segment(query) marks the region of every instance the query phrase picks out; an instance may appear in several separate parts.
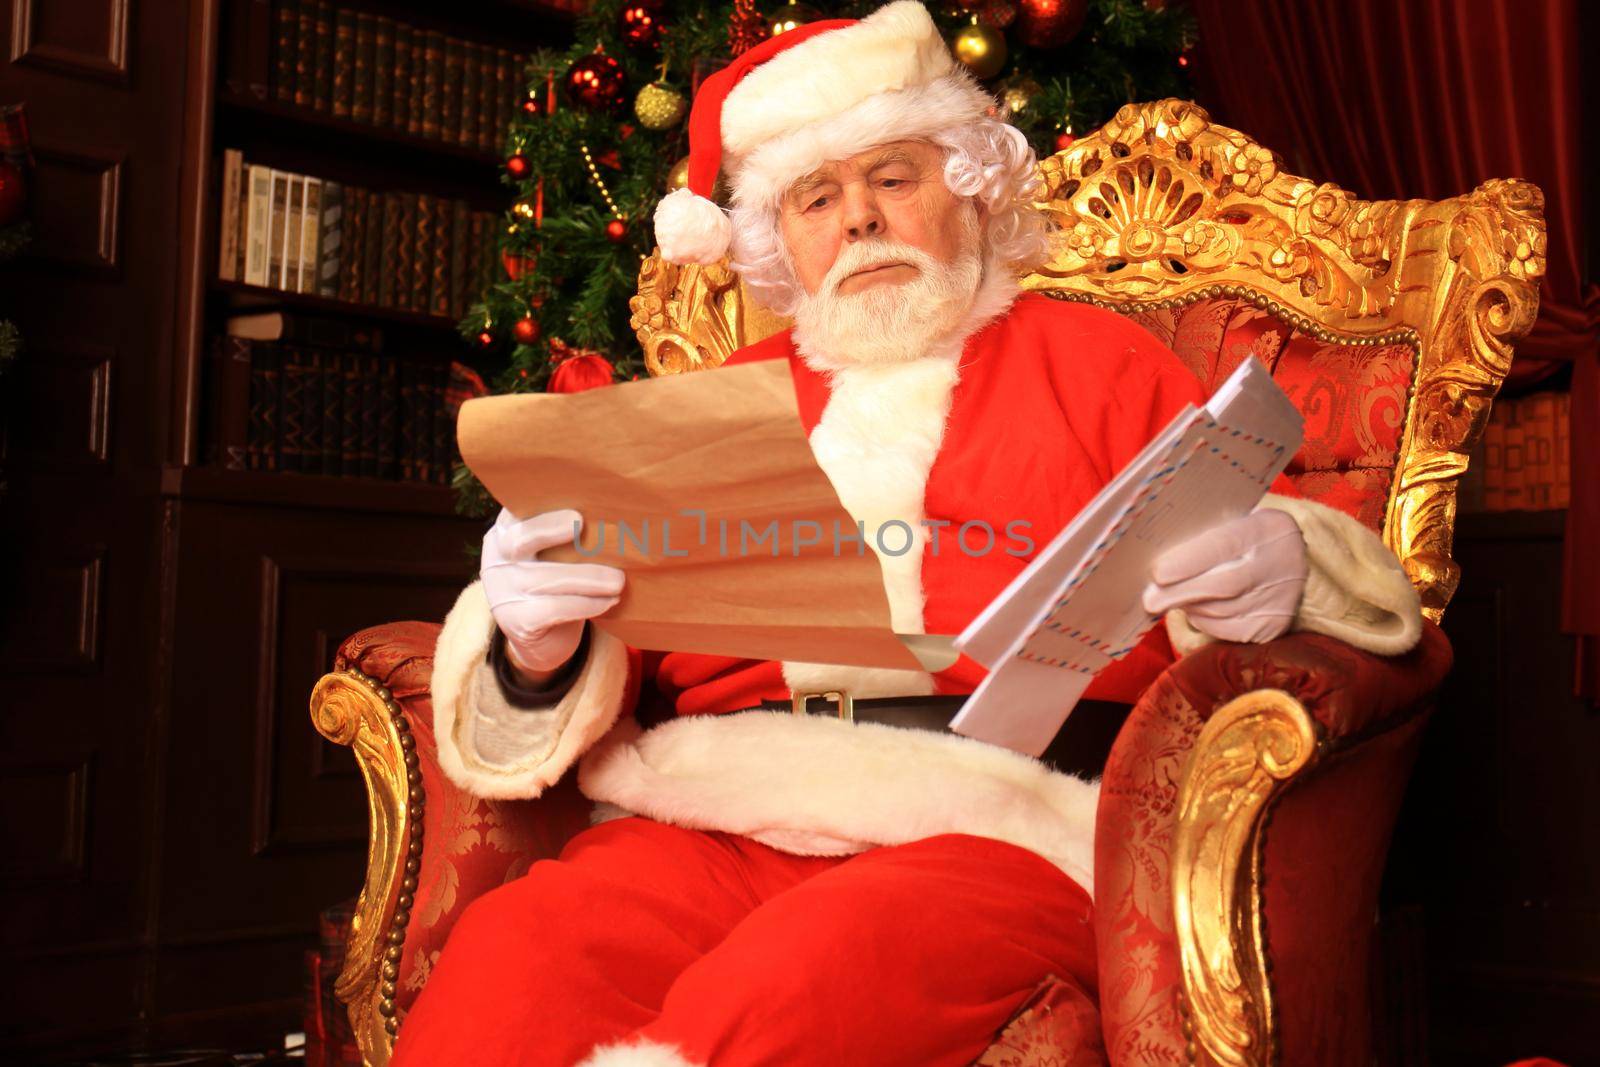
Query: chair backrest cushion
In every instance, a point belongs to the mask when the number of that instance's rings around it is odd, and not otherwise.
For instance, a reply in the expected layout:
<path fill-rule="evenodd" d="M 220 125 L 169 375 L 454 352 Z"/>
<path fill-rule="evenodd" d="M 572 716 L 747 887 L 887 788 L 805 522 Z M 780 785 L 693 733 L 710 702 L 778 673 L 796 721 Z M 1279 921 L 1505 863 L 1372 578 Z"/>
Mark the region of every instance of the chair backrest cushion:
<path fill-rule="evenodd" d="M 1169 346 L 1210 392 L 1251 355 L 1265 363 L 1306 420 L 1304 444 L 1285 472 L 1302 496 L 1348 513 L 1381 532 L 1404 431 L 1418 351 L 1411 344 L 1362 344 L 1320 340 L 1241 298 L 1201 299 L 1178 308 L 1136 312 L 1130 316 Z"/>

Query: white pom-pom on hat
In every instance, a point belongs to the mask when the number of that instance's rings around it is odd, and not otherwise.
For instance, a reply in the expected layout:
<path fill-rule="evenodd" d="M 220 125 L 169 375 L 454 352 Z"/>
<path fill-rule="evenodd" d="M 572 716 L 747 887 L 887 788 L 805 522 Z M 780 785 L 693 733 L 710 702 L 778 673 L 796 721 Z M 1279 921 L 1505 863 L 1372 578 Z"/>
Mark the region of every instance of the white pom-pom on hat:
<path fill-rule="evenodd" d="M 719 261 L 727 254 L 731 240 L 731 224 L 725 212 L 713 202 L 686 188 L 679 188 L 660 200 L 654 215 L 655 236 L 662 258 L 674 263 L 710 265 Z"/>

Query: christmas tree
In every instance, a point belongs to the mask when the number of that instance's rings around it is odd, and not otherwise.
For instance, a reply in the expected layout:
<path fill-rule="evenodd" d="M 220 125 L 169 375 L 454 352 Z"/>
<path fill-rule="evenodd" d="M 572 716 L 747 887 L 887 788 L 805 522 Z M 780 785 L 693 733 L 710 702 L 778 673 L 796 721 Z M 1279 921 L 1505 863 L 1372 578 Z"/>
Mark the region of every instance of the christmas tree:
<path fill-rule="evenodd" d="M 598 0 L 577 18 L 571 50 L 535 54 L 527 72 L 527 92 L 509 135 L 504 179 L 516 196 L 500 236 L 504 276 L 462 322 L 462 332 L 500 368 L 493 385 L 500 392 L 543 390 L 639 376 L 645 371 L 627 310 L 641 262 L 653 249 L 651 219 L 658 200 L 685 180 L 688 103 L 700 80 L 772 33 L 822 18 L 859 17 L 881 5 L 881 0 L 814 6 L 794 0 L 759 12 L 750 0 L 705 6 L 662 0 Z M 958 0 L 929 8 L 946 32 L 954 55 L 999 98 L 1041 157 L 1068 146 L 1076 131 L 1095 128 L 1128 101 L 1187 95 L 1186 69 L 1195 32 L 1192 17 L 1162 0 Z M 463 511 L 484 515 L 492 505 L 464 467 L 456 472 Z"/>

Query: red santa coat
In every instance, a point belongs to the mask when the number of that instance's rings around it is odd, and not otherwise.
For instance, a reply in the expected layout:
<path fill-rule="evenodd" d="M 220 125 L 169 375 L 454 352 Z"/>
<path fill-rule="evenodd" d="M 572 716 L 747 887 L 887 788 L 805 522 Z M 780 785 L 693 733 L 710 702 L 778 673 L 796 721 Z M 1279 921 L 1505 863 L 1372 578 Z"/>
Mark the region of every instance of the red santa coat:
<path fill-rule="evenodd" d="M 1035 549 L 1042 548 L 1186 404 L 1201 404 L 1205 397 L 1195 377 L 1149 333 L 1120 315 L 1089 305 L 1029 294 L 965 341 L 940 443 L 925 482 L 922 513 L 939 533 L 922 548 L 923 630 L 950 636 L 960 632 L 1034 557 L 1007 552 L 1007 528 L 1025 530 Z M 724 713 L 790 697 L 780 663 L 676 652 L 635 655 L 635 671 L 660 691 L 677 714 Z M 735 353 L 728 365 L 775 359 L 786 360 L 794 377 L 801 419 L 809 436 L 816 432 L 832 393 L 829 376 L 807 365 L 788 330 Z M 1163 629 L 1156 627 L 1135 651 L 1097 676 L 1086 697 L 1131 703 L 1174 657 Z M 980 664 L 965 657 L 934 679 L 938 693 L 972 693 L 986 672 Z M 966 553 L 955 542 L 963 523 L 984 522 L 968 531 Z M 984 529 L 996 531 L 997 539 L 986 553 Z"/>

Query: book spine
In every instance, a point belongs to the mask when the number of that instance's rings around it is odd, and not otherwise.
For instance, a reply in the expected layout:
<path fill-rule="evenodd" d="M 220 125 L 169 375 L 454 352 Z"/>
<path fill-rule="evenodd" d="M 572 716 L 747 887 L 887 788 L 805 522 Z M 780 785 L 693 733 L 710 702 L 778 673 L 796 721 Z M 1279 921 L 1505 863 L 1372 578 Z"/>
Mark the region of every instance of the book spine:
<path fill-rule="evenodd" d="M 497 145 L 504 144 L 509 127 L 510 101 L 515 90 L 517 63 L 512 53 L 504 49 L 497 49 L 496 54 L 496 85 L 493 103 L 493 125 L 495 132 L 495 141 Z"/>
<path fill-rule="evenodd" d="M 432 481 L 440 485 L 450 485 L 452 471 L 453 431 L 453 414 L 448 402 L 450 368 L 448 364 L 440 363 L 432 367 L 432 453 L 431 459 Z"/>
<path fill-rule="evenodd" d="M 221 212 L 219 228 L 218 279 L 229 281 L 239 280 L 238 268 L 241 224 L 240 211 L 244 169 L 242 152 L 228 148 L 224 151 L 222 175 Z"/>
<path fill-rule="evenodd" d="M 260 452 L 262 428 L 258 426 L 253 403 L 255 386 L 252 362 L 252 344 L 248 339 L 225 336 L 217 337 L 212 353 L 210 414 L 213 421 L 206 456 L 207 462 L 228 470 L 249 470 L 252 452 Z"/>
<path fill-rule="evenodd" d="M 416 384 L 416 364 L 409 359 L 400 361 L 398 377 L 397 441 L 398 478 L 403 481 L 415 480 L 417 473 L 415 431 L 417 422 L 415 415 L 418 404 Z"/>
<path fill-rule="evenodd" d="M 1505 429 L 1501 408 L 1509 402 L 1503 401 L 1496 405 L 1491 418 L 1484 432 L 1483 447 L 1484 482 L 1483 487 L 1485 511 L 1505 511 L 1505 462 L 1504 451 Z"/>
<path fill-rule="evenodd" d="M 272 169 L 251 164 L 247 170 L 248 205 L 246 216 L 244 281 L 248 284 L 259 286 L 267 285 L 269 271 L 271 226 L 274 178 Z"/>
<path fill-rule="evenodd" d="M 274 471 L 279 470 L 280 428 L 282 413 L 281 351 L 278 345 L 252 346 L 252 357 L 259 353 L 264 362 L 266 395 L 265 410 L 265 421 L 259 461 L 261 470 Z"/>
<path fill-rule="evenodd" d="M 264 101 L 269 98 L 274 32 L 271 0 L 229 0 L 227 12 L 224 86 L 228 95 Z"/>
<path fill-rule="evenodd" d="M 361 472 L 361 433 L 362 405 L 361 400 L 362 374 L 362 358 L 359 353 L 347 352 L 342 355 L 343 378 L 339 402 L 341 430 L 340 434 L 339 471 L 343 476 L 358 476 Z"/>
<path fill-rule="evenodd" d="M 1525 401 L 1527 408 L 1526 431 L 1526 463 L 1528 471 L 1528 507 L 1543 510 L 1554 507 L 1556 475 L 1555 458 L 1555 415 L 1556 399 L 1553 393 L 1546 392 L 1532 396 Z"/>
<path fill-rule="evenodd" d="M 413 309 L 413 276 L 417 262 L 417 239 L 416 196 L 409 194 L 395 194 L 399 203 L 397 211 L 397 228 L 393 258 L 386 258 L 385 266 L 395 274 L 395 306 L 406 309 Z"/>
<path fill-rule="evenodd" d="M 374 74 L 376 34 L 376 17 L 369 12 L 358 12 L 357 17 L 355 43 L 355 64 L 353 84 L 352 121 L 367 124 L 372 123 L 375 86 Z"/>
<path fill-rule="evenodd" d="M 461 42 L 461 74 L 459 115 L 456 128 L 456 143 L 463 148 L 476 148 L 477 134 L 480 60 L 478 47 L 470 42 Z"/>
<path fill-rule="evenodd" d="M 498 218 L 492 212 L 482 212 L 484 238 L 478 249 L 476 272 L 478 292 L 485 293 L 494 282 L 496 269 Z"/>
<path fill-rule="evenodd" d="M 293 103 L 296 89 L 295 64 L 299 30 L 299 13 L 297 0 L 276 0 L 274 25 L 275 29 L 272 68 L 272 92 L 274 100 L 281 103 Z"/>
<path fill-rule="evenodd" d="M 329 0 L 314 0 L 314 38 L 312 106 L 318 111 L 327 112 L 331 111 L 334 46 L 334 16 Z"/>
<path fill-rule="evenodd" d="M 383 362 L 379 384 L 377 442 L 377 477 L 396 481 L 400 476 L 398 457 L 400 420 L 399 415 L 400 404 L 398 362 L 392 358 Z"/>
<path fill-rule="evenodd" d="M 1526 435 L 1520 403 L 1513 401 L 1506 405 L 1506 419 L 1504 433 L 1504 506 L 1506 510 L 1521 510 L 1527 507 Z"/>
<path fill-rule="evenodd" d="M 392 126 L 393 110 L 395 49 L 395 37 L 396 23 L 391 17 L 379 15 L 375 21 L 375 28 L 372 120 L 375 125 L 386 128 Z"/>
<path fill-rule="evenodd" d="M 425 34 L 423 75 L 422 122 L 421 136 L 437 140 L 441 135 L 441 125 L 443 110 L 442 94 L 445 77 L 445 39 L 442 33 L 431 31 Z"/>
<path fill-rule="evenodd" d="M 315 90 L 315 17 L 314 0 L 297 0 L 297 32 L 294 55 L 294 89 L 292 101 L 295 106 L 310 108 Z"/>
<path fill-rule="evenodd" d="M 475 50 L 474 59 L 478 69 L 478 91 L 476 109 L 476 145 L 480 150 L 491 153 L 497 152 L 501 145 L 495 125 L 495 99 L 497 84 L 494 66 L 497 57 L 491 47 L 480 45 Z"/>
<path fill-rule="evenodd" d="M 324 366 L 321 352 L 312 348 L 297 348 L 303 365 L 302 390 L 300 395 L 301 429 L 300 469 L 304 473 L 321 473 L 323 416 L 323 392 Z"/>
<path fill-rule="evenodd" d="M 395 22 L 393 32 L 393 47 L 394 55 L 389 112 L 391 128 L 404 131 L 407 127 L 412 71 L 413 29 L 407 23 Z"/>
<path fill-rule="evenodd" d="M 471 299 L 472 291 L 467 273 L 468 253 L 470 238 L 470 212 L 466 202 L 454 199 L 450 204 L 451 215 L 449 249 L 450 307 L 449 314 L 458 319 L 464 316 Z"/>
<path fill-rule="evenodd" d="M 332 88 L 331 111 L 336 117 L 349 118 L 352 110 L 355 66 L 355 48 L 356 14 L 352 9 L 340 8 L 335 15 L 334 34 L 334 53 L 332 61 L 333 84 Z"/>
<path fill-rule="evenodd" d="M 344 192 L 346 218 L 341 243 L 338 298 L 348 303 L 358 303 L 361 297 L 363 253 L 369 207 L 369 192 L 359 186 L 346 186 Z"/>
<path fill-rule="evenodd" d="M 282 349 L 281 387 L 282 393 L 281 435 L 279 441 L 280 468 L 286 471 L 298 472 L 302 470 L 302 457 L 304 442 L 304 396 L 309 369 L 301 348 L 284 345 Z"/>
<path fill-rule="evenodd" d="M 481 284 L 480 272 L 482 249 L 487 240 L 484 213 L 468 209 L 469 243 L 465 257 L 463 286 L 468 304 L 472 303 L 485 291 Z"/>
<path fill-rule="evenodd" d="M 340 475 L 342 470 L 341 454 L 343 426 L 342 406 L 344 383 L 343 354 L 329 352 L 323 354 L 323 367 L 320 414 L 322 419 L 320 472 L 325 475 Z"/>
<path fill-rule="evenodd" d="M 359 430 L 359 475 L 366 477 L 377 477 L 379 449 L 378 441 L 382 359 L 374 355 L 365 355 L 361 358 Z"/>
<path fill-rule="evenodd" d="M 378 271 L 376 302 L 383 307 L 401 307 L 401 286 L 406 280 L 397 268 L 403 256 L 401 214 L 404 207 L 401 194 L 391 192 L 383 195 L 383 214 L 381 260 Z"/>
<path fill-rule="evenodd" d="M 463 70 L 463 43 L 458 39 L 448 36 L 444 42 L 444 64 L 440 95 L 441 125 L 440 133 L 443 140 L 454 144 L 458 137 L 462 110 Z"/>
<path fill-rule="evenodd" d="M 447 318 L 451 315 L 450 269 L 452 222 L 451 202 L 441 197 L 430 197 L 429 204 L 432 220 L 433 249 L 428 259 L 428 298 L 424 309 L 433 315 Z"/>
<path fill-rule="evenodd" d="M 304 183 L 298 290 L 303 293 L 316 293 L 320 268 L 320 250 L 322 181 L 318 179 L 307 177 Z"/>
<path fill-rule="evenodd" d="M 326 298 L 338 298 L 341 267 L 341 253 L 343 238 L 344 188 L 341 183 L 326 181 L 322 183 L 320 228 L 318 239 L 318 264 L 316 293 Z"/>
<path fill-rule="evenodd" d="M 412 248 L 406 307 L 417 312 L 427 312 L 430 308 L 432 267 L 436 259 L 433 198 L 427 194 L 407 195 L 408 210 L 412 220 L 410 228 Z"/>
<path fill-rule="evenodd" d="M 1557 396 L 1554 417 L 1554 459 L 1555 473 L 1552 506 L 1558 508 L 1568 508 L 1571 504 L 1571 446 L 1570 427 L 1571 393 L 1562 393 Z"/>
<path fill-rule="evenodd" d="M 300 175 L 290 175 L 285 223 L 285 232 L 282 269 L 277 286 L 284 291 L 294 292 L 299 290 L 301 262 L 301 250 L 304 226 L 304 193 L 307 179 Z"/>
<path fill-rule="evenodd" d="M 413 438 L 415 445 L 414 476 L 417 481 L 426 483 L 434 481 L 433 466 L 433 452 L 434 406 L 437 399 L 432 366 L 420 362 L 415 369 L 415 396 Z"/>
<path fill-rule="evenodd" d="M 266 285 L 281 288 L 283 275 L 290 193 L 289 187 L 292 176 L 285 172 L 272 171 L 272 196 L 270 246 Z"/>
<path fill-rule="evenodd" d="M 407 90 L 407 113 L 406 128 L 408 133 L 415 136 L 423 136 L 423 107 L 425 95 L 426 71 L 426 45 L 428 32 L 419 28 L 413 28 L 411 49 L 410 78 Z"/>
<path fill-rule="evenodd" d="M 370 305 L 378 305 L 379 284 L 386 266 L 383 256 L 386 229 L 386 203 L 394 194 L 371 193 L 366 232 L 364 236 L 362 256 L 363 260 L 362 273 L 361 302 Z"/>

